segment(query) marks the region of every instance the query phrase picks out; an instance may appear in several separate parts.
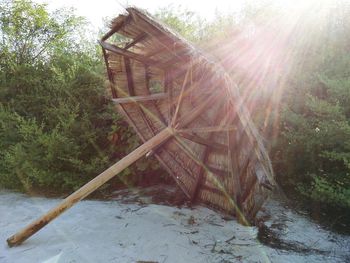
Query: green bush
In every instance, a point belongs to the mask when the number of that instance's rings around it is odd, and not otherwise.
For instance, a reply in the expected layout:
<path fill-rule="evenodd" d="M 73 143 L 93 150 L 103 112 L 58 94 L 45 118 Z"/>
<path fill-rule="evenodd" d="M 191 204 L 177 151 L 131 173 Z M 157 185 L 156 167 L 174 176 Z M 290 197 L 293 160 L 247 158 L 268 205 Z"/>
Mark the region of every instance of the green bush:
<path fill-rule="evenodd" d="M 59 10 L 52 13 L 47 12 L 46 6 L 26 0 L 18 1 L 1 1 L 0 29 L 3 40 L 0 44 L 1 57 L 0 64 L 0 180 L 0 187 L 13 188 L 29 191 L 33 189 L 52 189 L 57 192 L 73 190 L 85 183 L 131 151 L 140 142 L 128 126 L 115 111 L 114 107 L 106 94 L 105 69 L 99 49 L 95 44 L 81 37 L 79 30 L 85 29 L 84 20 L 76 16 L 69 10 Z M 121 180 L 129 184 L 136 181 L 137 174 L 147 168 L 151 171 L 159 167 L 154 163 L 141 161 L 135 167 L 125 170 L 120 176 Z M 116 138 L 112 144 L 112 137 Z"/>

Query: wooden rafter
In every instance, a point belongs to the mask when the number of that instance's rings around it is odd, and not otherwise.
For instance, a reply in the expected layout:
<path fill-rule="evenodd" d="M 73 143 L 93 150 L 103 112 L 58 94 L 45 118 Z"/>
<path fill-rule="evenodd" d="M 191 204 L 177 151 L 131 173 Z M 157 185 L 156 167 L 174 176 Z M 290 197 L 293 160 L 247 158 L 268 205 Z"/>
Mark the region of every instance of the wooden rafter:
<path fill-rule="evenodd" d="M 204 104 L 199 105 L 192 110 L 189 114 L 179 119 L 178 126 L 179 128 L 184 127 L 185 127 L 189 124 L 202 113 L 205 109 L 209 105 L 214 102 L 219 98 L 220 93 L 218 94 L 212 94 L 202 103 Z M 158 146 L 160 147 L 156 147 L 152 150 L 156 153 L 159 149 L 160 150 L 162 145 Z M 176 130 L 174 130 L 174 133 L 176 133 Z"/>
<path fill-rule="evenodd" d="M 115 85 L 114 79 L 109 66 L 106 50 L 102 47 L 102 49 L 104 60 L 106 67 L 107 71 L 107 75 L 110 83 L 110 89 L 112 94 L 112 98 L 117 98 L 117 93 L 115 88 L 114 87 L 114 83 Z"/>
<path fill-rule="evenodd" d="M 130 42 L 125 45 L 124 50 L 126 50 L 132 47 L 138 43 L 144 40 L 145 38 L 146 40 L 147 35 L 146 33 L 142 33 Z"/>
<path fill-rule="evenodd" d="M 100 45 L 105 48 L 105 49 L 117 54 L 121 55 L 125 58 L 134 59 L 142 63 L 147 64 L 156 64 L 158 63 L 153 60 L 148 58 L 130 51 L 126 50 L 123 49 L 115 45 L 103 41 L 99 41 Z"/>
<path fill-rule="evenodd" d="M 192 65 L 190 65 L 187 70 L 182 86 L 181 90 L 177 103 L 174 115 L 173 115 L 171 123 L 171 126 L 174 126 L 176 121 L 177 121 L 178 113 L 179 115 L 179 110 L 183 101 L 185 95 L 184 95 L 186 87 L 188 84 L 188 79 L 191 78 L 191 85 L 192 83 Z"/>
<path fill-rule="evenodd" d="M 128 16 L 123 20 L 121 21 L 117 24 L 109 31 L 103 36 L 101 40 L 104 41 L 108 39 L 110 37 L 116 32 L 118 31 L 126 25 L 128 24 L 131 18 L 132 17 Z"/>

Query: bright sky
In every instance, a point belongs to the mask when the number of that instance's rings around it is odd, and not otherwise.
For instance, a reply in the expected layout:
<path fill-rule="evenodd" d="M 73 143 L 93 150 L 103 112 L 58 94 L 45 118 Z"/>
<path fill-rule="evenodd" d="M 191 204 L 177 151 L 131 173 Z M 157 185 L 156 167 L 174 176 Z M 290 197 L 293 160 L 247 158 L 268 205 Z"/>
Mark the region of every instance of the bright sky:
<path fill-rule="evenodd" d="M 97 29 L 103 25 L 103 18 L 111 18 L 124 11 L 123 7 L 131 5 L 145 9 L 152 12 L 162 7 L 165 7 L 169 5 L 173 5 L 176 7 L 180 5 L 209 19 L 213 17 L 216 11 L 224 13 L 238 11 L 243 6 L 244 0 L 217 0 L 213 1 L 197 0 L 119 0 L 99 0 L 95 1 L 79 0 L 35 0 L 36 2 L 43 3 L 48 3 L 51 10 L 63 7 L 73 7 L 77 10 L 75 14 L 86 17 Z"/>
<path fill-rule="evenodd" d="M 34 0 L 35 2 L 48 4 L 49 10 L 53 10 L 64 7 L 72 7 L 76 9 L 75 14 L 87 18 L 93 26 L 90 31 L 85 33 L 94 38 L 99 29 L 103 28 L 104 21 L 109 21 L 121 13 L 125 12 L 124 7 L 131 6 L 139 7 L 147 10 L 152 13 L 161 8 L 171 5 L 176 8 L 176 7 L 180 6 L 189 10 L 197 13 L 202 17 L 208 20 L 210 20 L 215 17 L 215 13 L 219 12 L 223 14 L 231 14 L 235 12 L 238 12 L 244 7 L 245 3 L 258 4 L 274 1 L 274 4 L 280 5 L 291 10 L 297 10 L 302 11 L 314 5 L 322 3 L 324 5 L 332 3 L 333 0 L 216 0 L 212 1 L 202 0 L 124 0 Z"/>

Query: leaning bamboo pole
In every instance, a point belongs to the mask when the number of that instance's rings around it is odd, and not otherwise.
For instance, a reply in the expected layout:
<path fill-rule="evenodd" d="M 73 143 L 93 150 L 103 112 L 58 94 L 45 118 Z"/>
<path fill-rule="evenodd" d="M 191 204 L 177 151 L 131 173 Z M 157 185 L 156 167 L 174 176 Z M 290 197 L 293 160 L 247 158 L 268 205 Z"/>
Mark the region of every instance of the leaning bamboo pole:
<path fill-rule="evenodd" d="M 72 194 L 66 198 L 59 204 L 48 212 L 6 240 L 10 247 L 18 245 L 23 242 L 68 209 L 94 191 L 119 173 L 153 149 L 167 140 L 174 134 L 173 130 L 168 127 L 163 130 L 116 163 L 103 172 Z"/>

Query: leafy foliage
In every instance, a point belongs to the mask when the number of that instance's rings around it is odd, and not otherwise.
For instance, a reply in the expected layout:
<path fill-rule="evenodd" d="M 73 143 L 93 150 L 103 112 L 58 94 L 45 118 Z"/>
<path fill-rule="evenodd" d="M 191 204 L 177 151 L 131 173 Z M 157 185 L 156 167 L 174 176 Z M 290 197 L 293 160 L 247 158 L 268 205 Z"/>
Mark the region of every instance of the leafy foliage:
<path fill-rule="evenodd" d="M 115 112 L 105 95 L 105 80 L 103 63 L 96 45 L 81 37 L 79 32 L 84 26 L 84 21 L 69 10 L 59 10 L 53 13 L 48 12 L 45 5 L 37 4 L 27 0 L 19 1 L 1 1 L 0 26 L 1 30 L 0 91 L 0 186 L 25 190 L 29 191 L 34 188 L 50 188 L 60 192 L 75 189 L 95 176 L 135 147 L 139 142 L 130 129 Z M 134 167 L 123 172 L 122 177 L 136 173 Z M 137 164 L 144 170 L 144 163 Z"/>
<path fill-rule="evenodd" d="M 349 23 L 350 6 L 343 1 L 338 1 L 335 5 L 324 13 L 316 13 L 309 17 L 303 27 L 298 29 L 299 37 L 289 44 L 289 51 L 294 56 L 291 67 L 285 72 L 287 76 L 283 88 L 284 92 L 281 102 L 281 116 L 279 124 L 280 130 L 275 139 L 274 156 L 275 166 L 279 176 L 279 180 L 287 189 L 292 187 L 307 197 L 320 202 L 338 206 L 350 207 L 350 171 L 349 167 L 350 147 L 350 124 L 349 103 L 350 95 L 349 68 L 350 58 L 348 50 L 349 40 L 348 34 L 350 30 Z"/>

